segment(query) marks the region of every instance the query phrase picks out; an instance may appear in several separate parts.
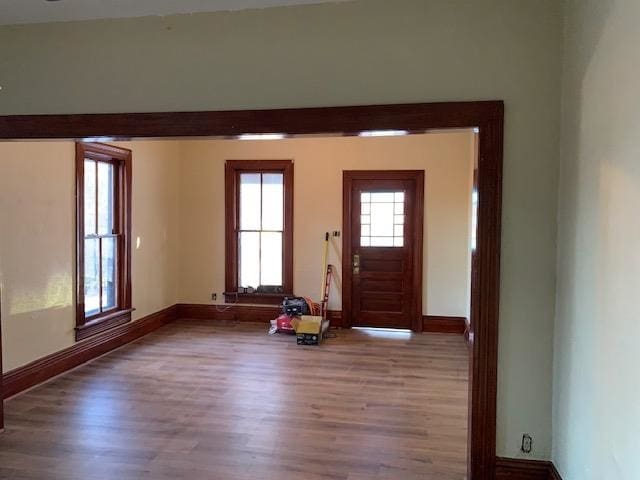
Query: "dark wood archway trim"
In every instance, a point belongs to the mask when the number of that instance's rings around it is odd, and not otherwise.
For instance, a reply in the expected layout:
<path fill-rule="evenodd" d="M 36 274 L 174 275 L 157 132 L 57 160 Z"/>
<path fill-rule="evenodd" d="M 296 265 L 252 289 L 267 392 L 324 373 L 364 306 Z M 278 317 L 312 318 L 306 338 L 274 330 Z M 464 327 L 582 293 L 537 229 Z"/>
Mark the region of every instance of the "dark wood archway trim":
<path fill-rule="evenodd" d="M 115 139 L 166 137 L 233 136 L 244 133 L 329 134 L 352 134 L 365 130 L 400 129 L 418 132 L 436 129 L 477 127 L 479 131 L 478 188 L 479 197 L 476 259 L 473 279 L 470 336 L 471 350 L 470 373 L 469 478 L 475 480 L 493 479 L 496 447 L 496 410 L 498 329 L 503 142 L 503 101 L 482 101 L 478 102 L 461 102 L 293 109 L 197 112 L 57 115 L 0 116 L 0 139 L 76 139 L 90 137 L 111 137 Z"/>
<path fill-rule="evenodd" d="M 310 108 L 294 109 L 186 112 L 103 114 L 37 115 L 0 116 L 0 139 L 49 139 L 99 137 L 109 137 L 120 139 L 151 137 L 234 136 L 244 133 L 272 133 L 307 134 L 329 133 L 356 134 L 363 130 L 402 129 L 413 131 L 423 131 L 427 129 L 462 128 L 478 126 L 480 120 L 501 117 L 501 102 L 484 101 L 480 102 L 463 102 Z"/>

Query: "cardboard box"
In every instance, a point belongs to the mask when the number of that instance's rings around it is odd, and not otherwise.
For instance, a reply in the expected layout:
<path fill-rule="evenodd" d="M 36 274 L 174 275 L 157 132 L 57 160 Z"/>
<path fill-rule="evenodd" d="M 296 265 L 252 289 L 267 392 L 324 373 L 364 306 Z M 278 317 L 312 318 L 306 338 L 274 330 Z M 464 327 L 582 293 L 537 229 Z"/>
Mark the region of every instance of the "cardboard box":
<path fill-rule="evenodd" d="M 302 345 L 318 345 L 321 343 L 324 334 L 328 328 L 329 322 L 323 320 L 321 316 L 316 316 L 304 315 L 298 318 L 294 318 L 291 323 L 296 332 L 297 340 L 297 344 Z"/>

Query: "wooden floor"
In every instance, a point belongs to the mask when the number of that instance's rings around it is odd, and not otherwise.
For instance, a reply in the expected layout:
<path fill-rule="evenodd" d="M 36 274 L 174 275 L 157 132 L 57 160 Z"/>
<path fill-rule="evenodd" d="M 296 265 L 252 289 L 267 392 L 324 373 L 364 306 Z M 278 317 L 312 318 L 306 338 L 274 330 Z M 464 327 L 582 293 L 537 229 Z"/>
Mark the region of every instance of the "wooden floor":
<path fill-rule="evenodd" d="M 182 320 L 6 402 L 6 432 L 0 435 L 0 479 L 86 479 L 327 480 L 409 480 L 418 479 L 463 480 L 466 468 L 467 364 L 465 341 L 458 335 L 393 333 L 356 330 L 342 331 L 319 347 L 298 347 L 292 337 L 266 336 L 264 325 L 246 324 L 235 325 Z"/>

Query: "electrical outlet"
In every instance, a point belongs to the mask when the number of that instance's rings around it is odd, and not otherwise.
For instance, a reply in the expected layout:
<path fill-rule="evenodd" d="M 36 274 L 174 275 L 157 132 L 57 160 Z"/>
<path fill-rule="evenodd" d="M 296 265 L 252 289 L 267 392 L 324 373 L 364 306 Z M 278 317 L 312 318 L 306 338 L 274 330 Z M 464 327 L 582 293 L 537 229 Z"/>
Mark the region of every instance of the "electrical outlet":
<path fill-rule="evenodd" d="M 530 435 L 525 433 L 522 437 L 521 450 L 523 453 L 530 454 L 532 451 L 532 445 L 533 441 L 531 436 Z"/>
<path fill-rule="evenodd" d="M 217 293 L 212 293 L 211 295 L 211 299 L 212 301 L 216 301 L 217 299 Z"/>
<path fill-rule="evenodd" d="M 337 231 L 333 231 L 332 234 L 333 237 L 339 237 L 340 235 L 340 231 L 336 230 Z"/>

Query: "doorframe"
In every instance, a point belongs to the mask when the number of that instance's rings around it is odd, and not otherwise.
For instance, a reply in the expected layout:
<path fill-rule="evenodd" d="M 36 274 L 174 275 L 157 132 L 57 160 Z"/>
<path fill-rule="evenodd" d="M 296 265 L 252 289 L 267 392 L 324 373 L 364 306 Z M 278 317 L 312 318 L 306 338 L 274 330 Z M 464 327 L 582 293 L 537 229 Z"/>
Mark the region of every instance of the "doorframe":
<path fill-rule="evenodd" d="M 494 478 L 496 447 L 497 356 L 499 309 L 504 105 L 502 100 L 472 102 L 454 102 L 264 110 L 52 115 L 18 115 L 0 116 L 0 139 L 80 139 L 106 137 L 116 140 L 139 138 L 165 138 L 209 136 L 232 137 L 245 133 L 325 134 L 352 135 L 368 130 L 406 130 L 411 132 L 463 128 L 478 128 L 478 192 L 477 271 L 473 274 L 478 287 L 472 296 L 470 336 L 470 368 L 468 454 L 468 479 L 482 480 Z"/>
<path fill-rule="evenodd" d="M 352 324 L 351 314 L 352 310 L 352 283 L 353 277 L 351 265 L 352 251 L 352 245 L 351 238 L 352 234 L 351 221 L 353 208 L 352 201 L 352 188 L 354 180 L 377 180 L 381 179 L 406 180 L 413 180 L 415 184 L 415 205 L 421 208 L 413 207 L 413 221 L 414 229 L 412 241 L 414 245 L 412 262 L 413 268 L 413 277 L 412 288 L 413 298 L 411 326 L 411 330 L 415 332 L 422 332 L 422 298 L 423 254 L 424 208 L 424 182 L 425 174 L 424 170 L 344 170 L 343 175 L 343 210 L 342 229 L 343 233 L 342 248 L 342 315 L 343 327 L 350 328 Z"/>

